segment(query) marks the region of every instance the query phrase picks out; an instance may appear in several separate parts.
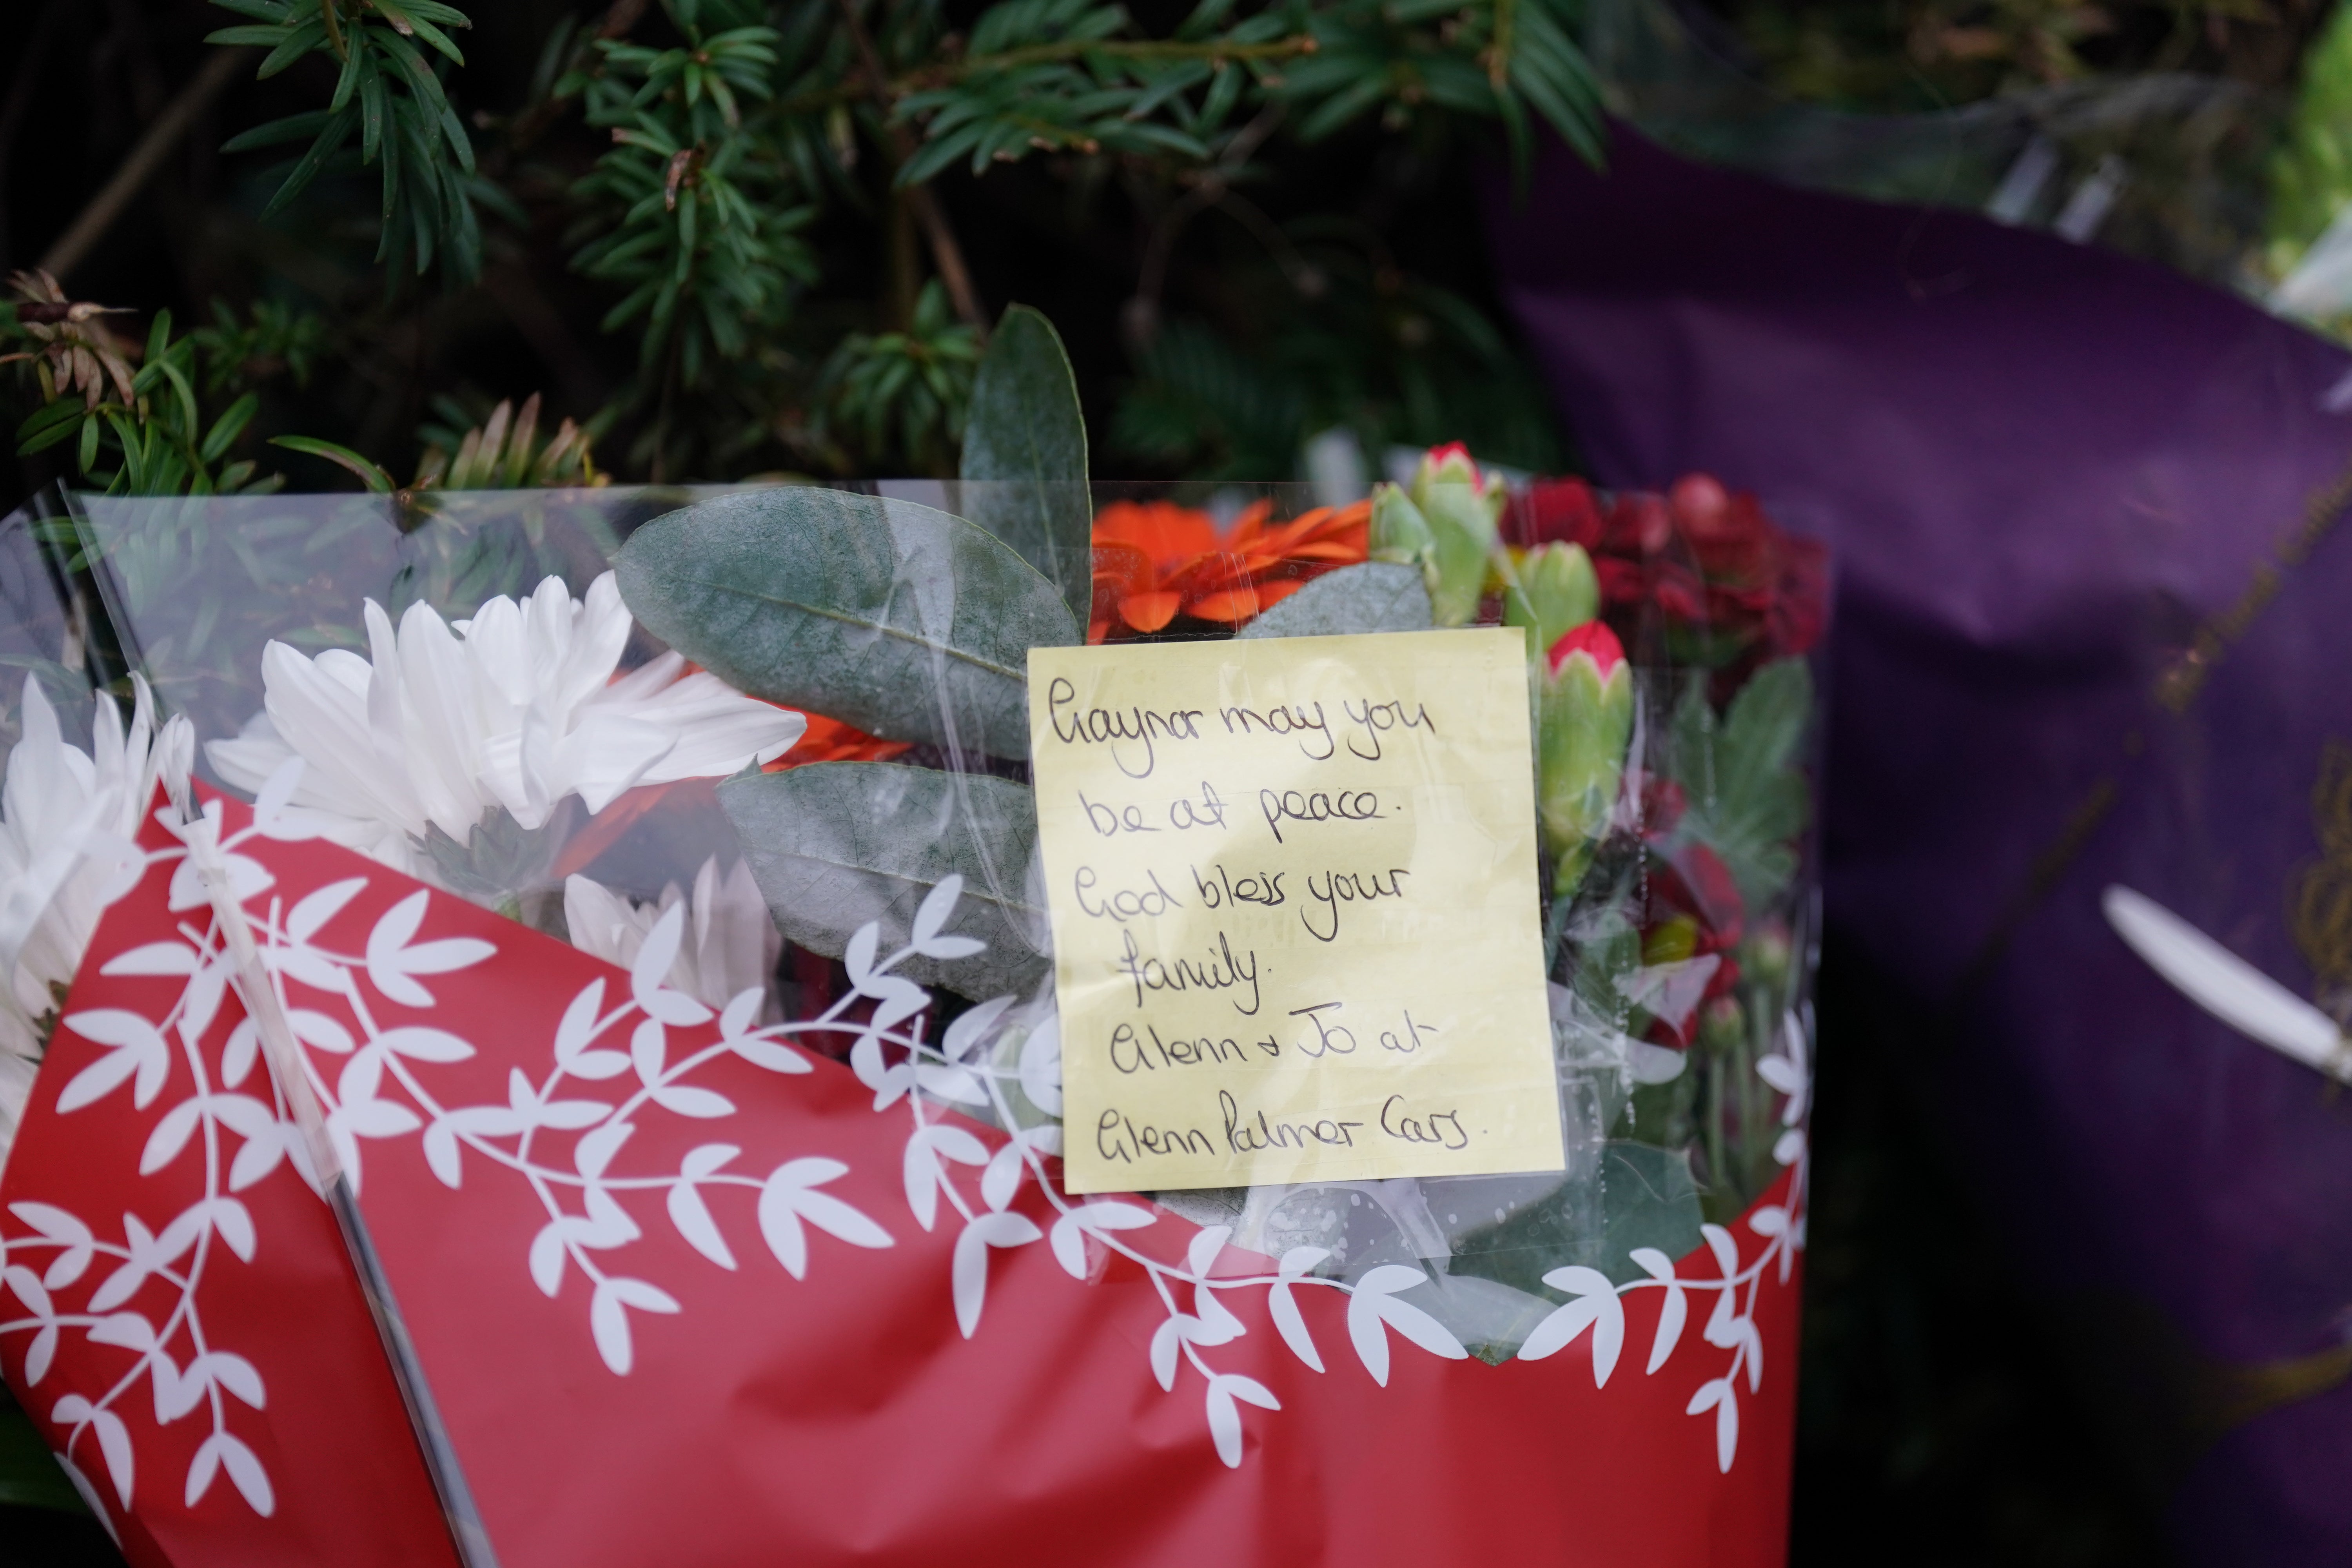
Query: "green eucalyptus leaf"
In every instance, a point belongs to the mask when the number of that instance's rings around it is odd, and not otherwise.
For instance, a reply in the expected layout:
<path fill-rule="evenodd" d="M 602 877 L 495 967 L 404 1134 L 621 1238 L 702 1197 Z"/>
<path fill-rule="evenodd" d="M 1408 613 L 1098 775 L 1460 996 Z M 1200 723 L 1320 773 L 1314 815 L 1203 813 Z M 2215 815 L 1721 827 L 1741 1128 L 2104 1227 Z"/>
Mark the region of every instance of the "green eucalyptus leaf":
<path fill-rule="evenodd" d="M 904 948 L 923 897 L 950 874 L 963 877 L 963 893 L 944 932 L 985 942 L 982 952 L 961 958 L 910 957 L 894 971 L 925 984 L 940 984 L 976 999 L 1031 990 L 1047 973 L 1045 911 L 1030 881 L 1036 834 L 1034 798 L 1028 785 L 991 775 L 950 773 L 882 763 L 829 763 L 739 776 L 720 784 L 719 795 L 780 931 L 790 941 L 816 953 L 839 958 L 858 928 L 878 921 L 883 956 Z"/>
<path fill-rule="evenodd" d="M 1091 508 L 1087 489 L 1087 434 L 1072 370 L 1059 336 L 1047 317 L 1028 306 L 1008 306 L 978 365 L 965 431 L 961 477 L 969 486 L 962 499 L 972 520 L 1010 545 L 1059 587 L 1077 623 L 1085 624 L 1091 602 Z"/>
<path fill-rule="evenodd" d="M 1054 586 L 997 539 L 965 520 L 909 502 L 813 488 L 787 488 L 718 498 L 654 520 L 633 533 L 615 562 L 624 598 L 641 623 L 671 647 L 742 689 L 780 704 L 829 715 L 877 736 L 1024 758 L 1029 751 L 1024 669 L 1029 647 L 1077 643 L 1080 631 Z"/>
<path fill-rule="evenodd" d="M 1797 841 L 1807 824 L 1810 795 L 1798 749 L 1811 712 L 1813 691 L 1810 670 L 1801 659 L 1787 658 L 1764 665 L 1751 676 L 1717 722 L 1707 701 L 1705 676 L 1695 676 L 1673 714 L 1668 757 L 1671 773 L 1683 786 L 1689 803 L 1683 830 L 1711 847 L 1727 864 L 1750 910 L 1775 898 L 1798 868 Z"/>
<path fill-rule="evenodd" d="M 1678 1260 L 1701 1246 L 1702 1202 L 1686 1150 L 1671 1150 L 1638 1142 L 1612 1142 L 1606 1144 L 1601 1172 L 1604 1226 L 1601 1257 L 1595 1266 L 1618 1283 L 1644 1278 L 1646 1272 L 1629 1257 L 1635 1248 L 1650 1247 Z"/>
<path fill-rule="evenodd" d="M 1281 637 L 1429 630 L 1433 625 L 1432 605 L 1423 574 L 1416 565 L 1369 561 L 1325 574 L 1251 621 L 1236 634 L 1240 638 Z"/>

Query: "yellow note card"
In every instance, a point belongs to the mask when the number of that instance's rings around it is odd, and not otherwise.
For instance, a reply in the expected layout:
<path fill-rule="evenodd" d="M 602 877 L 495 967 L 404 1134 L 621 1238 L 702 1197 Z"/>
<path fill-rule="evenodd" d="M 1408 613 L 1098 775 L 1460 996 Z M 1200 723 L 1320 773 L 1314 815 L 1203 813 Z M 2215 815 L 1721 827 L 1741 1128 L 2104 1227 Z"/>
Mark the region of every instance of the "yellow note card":
<path fill-rule="evenodd" d="M 1525 640 L 1517 628 L 1031 650 L 1029 674 L 1034 777 L 1054 940 L 1063 1057 L 1066 1186 L 1080 1193 L 1562 1169 L 1564 1162 L 1542 957 Z"/>

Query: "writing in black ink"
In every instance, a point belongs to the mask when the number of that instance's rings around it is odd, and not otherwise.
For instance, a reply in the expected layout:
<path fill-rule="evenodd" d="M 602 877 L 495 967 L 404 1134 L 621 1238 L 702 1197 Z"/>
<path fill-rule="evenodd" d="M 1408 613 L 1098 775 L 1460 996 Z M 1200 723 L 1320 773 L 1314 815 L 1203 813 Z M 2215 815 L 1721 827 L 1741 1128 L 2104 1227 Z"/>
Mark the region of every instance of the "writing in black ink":
<path fill-rule="evenodd" d="M 1438 731 L 1424 705 L 1416 704 L 1409 715 L 1402 701 L 1374 702 L 1368 697 L 1360 704 L 1342 700 L 1342 712 L 1364 731 L 1361 737 L 1350 735 L 1346 742 L 1351 754 L 1367 761 L 1380 761 L 1384 752 L 1380 737 L 1382 733 L 1400 728 L 1426 728 L 1433 737 Z M 1371 749 L 1366 752 L 1360 742 L 1369 742 Z"/>
<path fill-rule="evenodd" d="M 1244 1115 L 1231 1092 L 1221 1089 L 1218 1094 L 1226 1143 L 1234 1153 L 1244 1154 L 1279 1149 L 1308 1150 L 1311 1144 L 1353 1148 L 1353 1131 L 1363 1126 L 1363 1122 L 1327 1119 L 1271 1121 L 1263 1110 L 1255 1112 L 1255 1126 Z"/>
<path fill-rule="evenodd" d="M 1181 993 L 1192 990 L 1227 990 L 1247 985 L 1250 1001 L 1245 1007 L 1237 998 L 1232 1001 L 1237 1011 L 1245 1016 L 1255 1016 L 1261 1005 L 1255 950 L 1244 949 L 1246 965 L 1236 958 L 1227 935 L 1221 931 L 1204 963 L 1183 958 L 1170 962 L 1142 955 L 1132 931 L 1122 931 L 1123 951 L 1114 966 L 1126 972 L 1133 986 L 1136 1007 L 1142 1007 L 1146 993 Z"/>
<path fill-rule="evenodd" d="M 1281 880 L 1288 873 L 1276 872 L 1233 877 L 1220 861 L 1213 864 L 1211 876 L 1204 877 L 1197 866 L 1191 868 L 1197 892 L 1204 908 L 1212 909 L 1238 904 L 1256 904 L 1267 907 L 1278 906 L 1286 901 Z"/>
<path fill-rule="evenodd" d="M 1246 1065 L 1248 1059 L 1244 1044 L 1230 1037 L 1202 1036 L 1196 1038 L 1163 1038 L 1155 1026 L 1147 1024 L 1139 1037 L 1132 1025 L 1122 1023 L 1114 1026 L 1108 1047 L 1112 1066 L 1123 1075 L 1182 1067 L 1215 1065 Z"/>
<path fill-rule="evenodd" d="M 1305 885 L 1311 899 L 1323 905 L 1328 930 L 1318 930 L 1317 912 L 1311 904 L 1300 907 L 1300 918 L 1312 937 L 1326 943 L 1335 941 L 1340 925 L 1340 904 L 1403 897 L 1400 879 L 1411 873 L 1403 868 L 1390 868 L 1383 882 L 1381 872 L 1355 873 L 1326 869 L 1322 888 L 1318 888 L 1314 872 L 1308 872 Z"/>
<path fill-rule="evenodd" d="M 1056 677 L 1048 686 L 1049 721 L 1055 735 L 1065 743 L 1089 743 L 1108 745 L 1113 762 L 1130 778 L 1149 777 L 1156 765 L 1157 742 L 1160 740 L 1197 740 L 1201 710 L 1154 710 L 1134 705 L 1123 710 L 1099 708 L 1076 709 L 1075 687 L 1066 679 Z"/>
<path fill-rule="evenodd" d="M 1290 1011 L 1291 1017 L 1307 1017 L 1316 1032 L 1312 1043 L 1302 1039 L 1298 1047 L 1305 1056 L 1318 1059 L 1327 1055 L 1351 1055 L 1357 1047 L 1352 1030 L 1321 1016 L 1327 1011 L 1336 1013 L 1343 1005 L 1338 1002 L 1328 1002 Z"/>
<path fill-rule="evenodd" d="M 1408 1113 L 1403 1095 L 1391 1095 L 1382 1105 L 1380 1119 L 1381 1129 L 1391 1138 L 1409 1142 L 1433 1144 L 1451 1152 L 1467 1148 L 1470 1139 L 1460 1124 L 1458 1110 L 1445 1110 L 1415 1115 Z"/>
<path fill-rule="evenodd" d="M 1108 1162 L 1134 1163 L 1139 1153 L 1160 1156 L 1192 1155 L 1214 1158 L 1215 1142 L 1199 1128 L 1160 1129 L 1147 1123 L 1139 1127 L 1115 1108 L 1100 1113 L 1096 1138 L 1098 1156 Z"/>
<path fill-rule="evenodd" d="M 1423 1037 L 1433 1037 L 1441 1032 L 1436 1026 L 1413 1021 L 1409 1009 L 1403 1013 L 1404 1031 L 1383 1030 L 1381 1035 L 1381 1043 L 1383 1048 L 1403 1054 L 1412 1054 L 1435 1043 Z"/>
<path fill-rule="evenodd" d="M 1080 910 L 1092 918 L 1108 918 L 1123 923 L 1130 919 L 1155 918 L 1184 905 L 1160 883 L 1155 871 L 1146 869 L 1150 888 L 1098 891 L 1098 876 L 1091 867 L 1081 866 L 1074 875 L 1074 893 Z"/>
<path fill-rule="evenodd" d="M 1261 710 L 1237 705 L 1219 709 L 1219 715 L 1228 733 L 1248 736 L 1262 732 L 1274 735 L 1302 735 L 1311 732 L 1320 738 L 1320 751 L 1314 749 L 1315 742 L 1302 738 L 1299 743 L 1301 752 L 1311 760 L 1328 760 L 1338 751 L 1319 700 L 1312 705 L 1312 714 L 1306 708 L 1278 705 Z"/>
<path fill-rule="evenodd" d="M 1224 815 L 1225 805 L 1210 782 L 1204 780 L 1202 784 L 1201 798 L 1197 804 L 1189 797 L 1178 797 L 1169 806 L 1169 818 L 1171 826 L 1180 831 L 1198 826 L 1213 826 L 1222 829 L 1226 826 Z"/>
<path fill-rule="evenodd" d="M 1381 819 L 1378 794 L 1370 791 L 1311 792 L 1259 790 L 1261 814 L 1278 843 L 1285 842 L 1281 824 L 1286 820 L 1302 824 L 1318 824 L 1333 821 L 1357 822 Z"/>
<path fill-rule="evenodd" d="M 1131 805 L 1118 808 L 1091 802 L 1079 791 L 1078 800 L 1090 826 L 1100 837 L 1114 837 L 1120 833 L 1155 833 L 1160 830 L 1143 822 L 1140 807 Z"/>

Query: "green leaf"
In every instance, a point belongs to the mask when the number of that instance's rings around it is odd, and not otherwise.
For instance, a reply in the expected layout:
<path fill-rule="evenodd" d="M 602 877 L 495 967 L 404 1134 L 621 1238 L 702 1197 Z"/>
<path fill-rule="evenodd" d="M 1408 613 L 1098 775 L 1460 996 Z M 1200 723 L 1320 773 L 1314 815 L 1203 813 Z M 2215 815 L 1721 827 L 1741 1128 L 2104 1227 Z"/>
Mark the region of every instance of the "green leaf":
<path fill-rule="evenodd" d="M 720 784 L 719 795 L 779 929 L 789 941 L 824 956 L 839 957 L 858 928 L 878 921 L 884 957 L 904 947 L 923 897 L 949 874 L 963 877 L 963 894 L 944 931 L 987 943 L 982 952 L 960 959 L 910 958 L 893 972 L 979 999 L 1031 990 L 1049 969 L 1045 911 L 1029 889 L 1036 828 L 1033 791 L 1022 784 L 984 774 L 946 773 L 890 763 L 830 763 L 740 776 Z"/>
<path fill-rule="evenodd" d="M 1429 630 L 1433 626 L 1431 602 L 1423 572 L 1414 565 L 1369 561 L 1323 574 L 1248 623 L 1235 635 L 1244 638 L 1342 635 Z"/>
<path fill-rule="evenodd" d="M 1029 647 L 1077 643 L 1079 627 L 1053 585 L 996 538 L 965 520 L 912 503 L 811 488 L 789 488 L 722 497 L 656 519 L 635 531 L 615 562 L 625 603 L 654 635 L 739 688 L 775 702 L 830 715 L 878 736 L 1024 758 L 1029 751 L 1024 676 Z"/>
<path fill-rule="evenodd" d="M 1673 716 L 1669 765 L 1689 801 L 1684 829 L 1723 858 L 1749 909 L 1757 908 L 1775 896 L 1797 869 L 1797 840 L 1806 826 L 1810 796 L 1797 752 L 1813 704 L 1811 674 L 1803 660 L 1790 658 L 1762 666 L 1734 698 L 1719 724 L 1706 700 L 1705 676 L 1696 676 Z"/>
<path fill-rule="evenodd" d="M 220 460 L 254 416 L 258 406 L 258 395 L 248 391 L 221 415 L 205 438 L 199 455 L 203 462 L 208 465 Z"/>
<path fill-rule="evenodd" d="M 1808 667 L 1801 659 L 1785 658 L 1761 666 L 1734 697 L 1727 711 L 1719 748 L 1719 767 L 1740 781 L 1759 781 L 1786 767 L 1804 731 L 1811 709 L 1812 685 Z"/>
<path fill-rule="evenodd" d="M 1058 334 L 1045 314 L 1016 303 L 1007 307 L 981 360 L 966 424 L 961 476 L 967 485 L 961 499 L 973 521 L 1003 539 L 1060 588 L 1075 619 L 1083 626 L 1091 606 L 1091 506 L 1087 488 L 1087 435 L 1073 372 Z"/>
<path fill-rule="evenodd" d="M 1681 1258 L 1701 1246 L 1702 1207 L 1687 1150 L 1671 1150 L 1634 1142 L 1612 1142 L 1605 1145 L 1601 1179 L 1604 1224 L 1601 1256 L 1594 1266 L 1616 1283 L 1643 1279 L 1647 1273 L 1629 1257 L 1635 1247 L 1652 1247 L 1672 1259 Z"/>
<path fill-rule="evenodd" d="M 345 468 L 360 478 L 366 489 L 378 493 L 389 493 L 396 488 L 389 474 L 360 454 L 341 446 L 313 437 L 282 436 L 270 438 L 269 444 L 323 458 Z"/>
<path fill-rule="evenodd" d="M 1469 1214 L 1498 1213 L 1502 1217 L 1491 1225 L 1467 1226 L 1454 1240 L 1450 1277 L 1488 1279 L 1538 1296 L 1547 1292 L 1542 1275 L 1565 1263 L 1585 1264 L 1621 1284 L 1647 1275 L 1629 1256 L 1635 1247 L 1654 1247 L 1677 1260 L 1700 1245 L 1703 1212 L 1685 1153 L 1633 1142 L 1609 1142 L 1601 1147 L 1600 1180 L 1535 1176 L 1442 1178 L 1423 1184 L 1433 1209 Z"/>

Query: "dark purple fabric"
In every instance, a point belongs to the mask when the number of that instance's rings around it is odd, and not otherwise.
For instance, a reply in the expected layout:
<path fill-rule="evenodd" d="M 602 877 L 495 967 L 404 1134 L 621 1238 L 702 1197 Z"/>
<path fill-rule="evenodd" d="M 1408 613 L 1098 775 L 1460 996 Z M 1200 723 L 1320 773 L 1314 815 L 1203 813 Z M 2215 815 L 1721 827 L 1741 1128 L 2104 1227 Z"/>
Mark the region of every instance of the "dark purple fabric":
<path fill-rule="evenodd" d="M 2295 567 L 2182 715 L 2154 700 L 2155 683 L 2203 621 L 2231 607 L 2352 459 L 2352 417 L 2327 409 L 2352 356 L 2214 290 L 2142 262 L 1965 216 L 1829 197 L 1684 162 L 1621 131 L 1605 176 L 1552 148 L 1521 205 L 1498 180 L 1487 205 L 1504 288 L 1601 482 L 1653 487 L 1705 468 L 1832 544 L 1840 560 L 1824 847 L 1830 917 L 1931 1005 L 1958 1004 L 1969 1029 L 1951 1100 L 2048 1289 L 2148 1305 L 2211 1363 L 2272 1363 L 2339 1343 L 2352 1288 L 2352 1110 L 2314 1074 L 2206 1018 L 2121 946 L 2098 912 L 2100 889 L 2122 881 L 2166 904 L 2303 994 L 2314 977 L 2288 933 L 2288 889 L 2317 851 L 2309 798 L 2325 742 L 2352 735 L 2352 522 Z M 2170 1517 L 2191 1563 L 2352 1563 L 2352 1387 L 2342 1386 L 2231 1426 L 2178 1480 Z M 2037 901 L 2034 868 L 2105 784 L 2114 805 Z M 1999 962 L 1962 994 L 1970 963 L 2006 928 Z"/>

